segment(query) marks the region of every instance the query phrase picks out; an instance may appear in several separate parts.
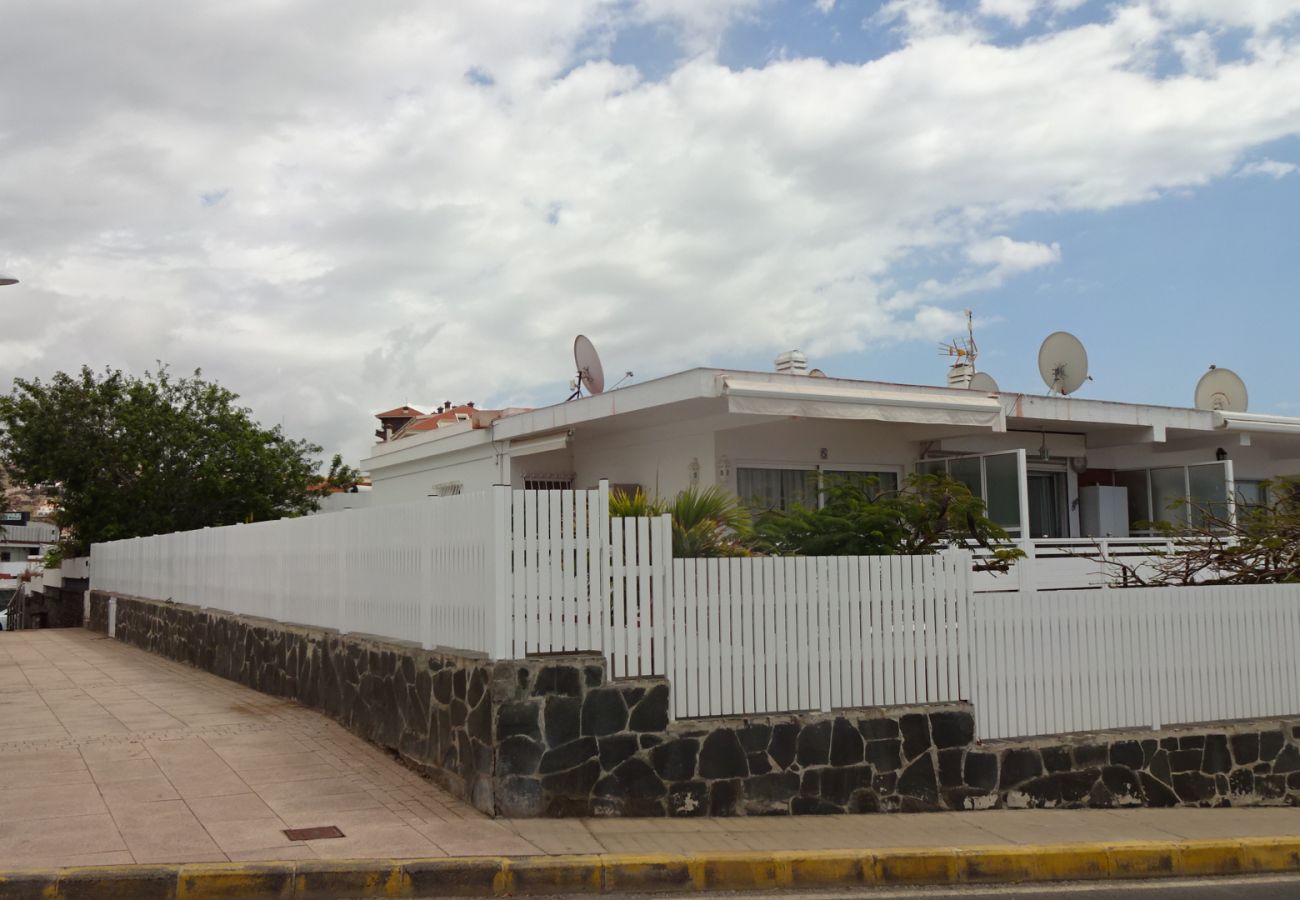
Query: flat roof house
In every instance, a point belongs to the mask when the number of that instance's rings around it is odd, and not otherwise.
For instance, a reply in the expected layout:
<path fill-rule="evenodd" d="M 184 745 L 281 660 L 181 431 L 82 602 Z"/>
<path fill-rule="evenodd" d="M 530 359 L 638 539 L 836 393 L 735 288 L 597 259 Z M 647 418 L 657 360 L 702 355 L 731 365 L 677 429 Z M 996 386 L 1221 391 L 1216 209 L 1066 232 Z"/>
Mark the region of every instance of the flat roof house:
<path fill-rule="evenodd" d="M 468 411 L 425 431 L 408 428 L 397 438 L 380 442 L 362 465 L 373 475 L 373 505 L 510 484 L 517 488 L 593 487 L 600 479 L 667 497 L 689 486 L 722 485 L 757 507 L 819 502 L 819 486 L 831 477 L 875 476 L 883 486 L 893 486 L 909 471 L 947 471 L 985 499 L 991 516 L 1015 538 L 1037 542 L 1138 535 L 1138 522 L 1194 513 L 1192 506 L 1169 509 L 1181 497 L 1231 510 L 1232 504 L 1258 500 L 1261 480 L 1300 473 L 1300 418 L 947 387 L 894 384 L 805 374 L 697 368 L 589 397 L 532 410 Z"/>

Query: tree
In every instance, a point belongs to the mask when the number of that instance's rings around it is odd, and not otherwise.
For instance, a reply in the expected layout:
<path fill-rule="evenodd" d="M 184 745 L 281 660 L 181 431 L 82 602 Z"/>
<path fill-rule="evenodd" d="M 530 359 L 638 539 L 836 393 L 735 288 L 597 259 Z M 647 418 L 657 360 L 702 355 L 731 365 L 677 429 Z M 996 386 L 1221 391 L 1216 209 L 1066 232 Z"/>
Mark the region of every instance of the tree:
<path fill-rule="evenodd" d="M 1235 517 L 1223 504 L 1192 504 L 1192 524 L 1166 522 L 1138 523 L 1148 527 L 1168 549 L 1153 546 L 1151 558 L 1137 564 L 1120 559 L 1103 559 L 1119 585 L 1128 587 L 1300 583 L 1300 477 L 1286 477 L 1263 483 L 1267 503 L 1237 506 Z M 1176 505 L 1187 507 L 1187 500 Z"/>
<path fill-rule="evenodd" d="M 315 490 L 322 492 L 332 490 L 349 491 L 353 489 L 361 479 L 360 471 L 344 463 L 341 454 L 335 454 L 332 458 L 326 475 L 316 483 Z"/>
<path fill-rule="evenodd" d="M 110 368 L 98 374 L 85 366 L 73 376 L 60 371 L 48 381 L 16 379 L 11 394 L 0 397 L 0 458 L 17 480 L 54 486 L 61 501 L 58 523 L 67 529 L 66 551 L 81 555 L 95 542 L 304 514 L 318 507 L 308 488 L 317 478 L 318 463 L 309 458 L 321 449 L 305 441 L 288 439 L 278 426 L 267 430 L 252 420 L 250 410 L 237 404 L 238 395 L 200 376 L 176 378 L 164 366 L 139 378 Z"/>
<path fill-rule="evenodd" d="M 981 568 L 1003 570 L 1022 554 L 1019 550 L 996 546 L 1010 540 L 1006 532 L 986 516 L 983 502 L 972 494 L 966 485 L 944 474 L 910 474 L 901 490 L 879 491 L 873 479 L 832 481 L 827 487 L 823 507 L 796 505 L 788 510 L 769 510 L 758 517 L 755 546 L 765 552 L 817 556 L 854 555 L 905 555 L 934 553 L 953 544 L 976 543 L 992 552 L 992 560 L 980 564 Z"/>
<path fill-rule="evenodd" d="M 610 512 L 612 516 L 631 517 L 654 516 L 666 514 L 672 515 L 673 555 L 679 558 L 749 555 L 746 540 L 749 534 L 750 518 L 747 510 L 722 487 L 712 486 L 702 489 L 693 487 L 680 492 L 671 503 L 658 499 L 650 499 L 639 489 L 631 495 L 615 489 L 610 495 Z"/>

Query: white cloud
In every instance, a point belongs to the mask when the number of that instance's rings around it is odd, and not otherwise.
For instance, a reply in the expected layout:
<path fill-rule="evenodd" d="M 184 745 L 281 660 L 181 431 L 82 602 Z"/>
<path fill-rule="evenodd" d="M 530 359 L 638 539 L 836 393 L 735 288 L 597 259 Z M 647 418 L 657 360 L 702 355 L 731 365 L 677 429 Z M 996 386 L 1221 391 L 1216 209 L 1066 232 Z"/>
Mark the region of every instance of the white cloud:
<path fill-rule="evenodd" d="M 1238 169 L 1236 173 L 1237 177 L 1264 176 L 1279 179 L 1295 172 L 1300 168 L 1296 164 L 1270 159 L 1262 159 L 1245 164 Z"/>
<path fill-rule="evenodd" d="M 980 0 L 979 11 L 983 16 L 1003 18 L 1016 27 L 1022 27 L 1027 24 L 1039 4 L 1038 0 Z"/>
<path fill-rule="evenodd" d="M 836 4 L 836 0 L 815 0 L 815 4 L 818 10 L 824 14 L 830 14 L 833 10 Z"/>
<path fill-rule="evenodd" d="M 997 45 L 949 7 L 922 0 L 889 3 L 889 20 L 905 27 L 908 45 L 860 66 L 797 58 L 738 72 L 717 64 L 709 50 L 728 23 L 764 10 L 743 0 L 526 4 L 399 0 L 363 14 L 340 0 L 171 6 L 136 0 L 76 5 L 14 0 L 6 8 L 6 30 L 25 35 L 0 54 L 0 101 L 0 266 L 24 279 L 0 298 L 21 308 L 0 337 L 0 380 L 92 363 L 144 368 L 160 357 L 183 369 L 199 366 L 242 395 L 264 419 L 361 457 L 376 408 L 472 398 L 486 405 L 562 398 L 574 332 L 591 334 L 612 370 L 657 373 L 798 346 L 818 355 L 861 349 L 873 341 L 942 336 L 953 330 L 949 300 L 1054 261 L 1070 248 L 1007 236 L 1023 211 L 1102 210 L 1225 177 L 1254 149 L 1300 131 L 1300 56 L 1293 35 L 1263 25 L 1246 57 L 1226 64 L 1207 57 L 1198 76 L 1157 76 L 1147 64 L 1151 50 L 1209 25 L 1173 25 L 1174 8 L 1131 3 L 1103 22 Z M 665 23 L 692 50 L 668 77 L 651 83 L 630 68 L 591 58 L 594 38 L 631 21 Z M 929 258 L 959 262 L 957 273 L 902 279 L 899 263 Z"/>
<path fill-rule="evenodd" d="M 998 236 L 975 242 L 966 246 L 966 257 L 976 264 L 992 266 L 1007 274 L 1027 271 L 1058 262 L 1061 257 L 1060 243 L 1047 244 L 1029 241 L 1017 241 L 1005 236 Z"/>

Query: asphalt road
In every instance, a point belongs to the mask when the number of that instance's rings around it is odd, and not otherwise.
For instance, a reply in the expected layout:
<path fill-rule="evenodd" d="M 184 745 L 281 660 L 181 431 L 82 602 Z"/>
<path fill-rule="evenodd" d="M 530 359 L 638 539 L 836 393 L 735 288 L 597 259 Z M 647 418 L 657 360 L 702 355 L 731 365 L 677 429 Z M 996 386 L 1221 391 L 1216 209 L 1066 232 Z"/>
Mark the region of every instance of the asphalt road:
<path fill-rule="evenodd" d="M 1300 874 L 1284 876 L 1227 877 L 1138 881 L 1083 882 L 1025 886 L 997 885 L 978 887 L 892 889 L 859 888 L 839 891 L 783 892 L 709 893 L 710 898 L 726 897 L 735 900 L 860 900 L 965 900 L 971 898 L 1007 897 L 1016 900 L 1156 900 L 1221 900 L 1243 898 L 1254 900 L 1300 900 Z M 620 895 L 625 900 L 684 900 L 701 897 L 699 893 L 662 894 Z M 575 899 L 593 895 L 563 895 Z"/>

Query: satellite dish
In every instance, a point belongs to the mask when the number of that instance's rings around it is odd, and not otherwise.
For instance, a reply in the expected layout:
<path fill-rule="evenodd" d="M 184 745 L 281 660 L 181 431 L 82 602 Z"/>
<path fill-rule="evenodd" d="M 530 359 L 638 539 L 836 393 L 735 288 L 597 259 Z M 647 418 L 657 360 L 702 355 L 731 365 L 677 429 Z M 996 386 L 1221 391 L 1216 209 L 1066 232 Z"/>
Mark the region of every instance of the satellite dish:
<path fill-rule="evenodd" d="M 1238 412 L 1246 412 L 1248 407 L 1248 393 L 1244 381 L 1232 370 L 1211 366 L 1209 371 L 1200 378 L 1195 389 L 1194 402 L 1196 407 L 1204 410 Z"/>
<path fill-rule="evenodd" d="M 19 280 L 14 277 L 0 271 L 0 286 L 4 286 L 17 284 Z"/>
<path fill-rule="evenodd" d="M 1078 390 L 1088 378 L 1088 364 L 1086 351 L 1078 338 L 1068 332 L 1058 331 L 1048 336 L 1041 345 L 1038 358 L 1040 373 L 1050 392 L 1068 395 Z"/>
<path fill-rule="evenodd" d="M 999 388 L 993 377 L 986 373 L 978 372 L 971 376 L 968 387 L 972 390 L 988 393 L 995 393 L 999 392 Z"/>
<path fill-rule="evenodd" d="M 569 399 L 576 399 L 581 396 L 584 386 L 590 395 L 602 394 L 604 387 L 604 377 L 603 370 L 599 357 L 593 344 L 586 336 L 581 334 L 576 337 L 574 344 L 574 357 L 577 370 L 576 387 Z"/>

